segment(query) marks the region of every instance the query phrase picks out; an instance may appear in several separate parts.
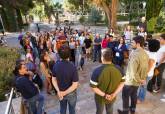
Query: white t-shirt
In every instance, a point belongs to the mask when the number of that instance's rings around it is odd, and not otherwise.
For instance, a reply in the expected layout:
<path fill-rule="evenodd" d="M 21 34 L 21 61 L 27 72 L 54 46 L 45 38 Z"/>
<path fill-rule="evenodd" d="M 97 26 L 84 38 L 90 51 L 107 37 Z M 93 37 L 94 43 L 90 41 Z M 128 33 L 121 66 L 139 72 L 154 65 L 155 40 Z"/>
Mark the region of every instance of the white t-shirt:
<path fill-rule="evenodd" d="M 164 52 L 165 54 L 165 45 L 164 45 L 162 46 L 161 46 L 157 53 L 157 61 L 159 65 L 160 63 L 160 61 L 163 57 Z M 165 61 L 162 62 L 165 63 Z"/>
<path fill-rule="evenodd" d="M 146 51 L 149 57 L 149 59 L 155 60 L 154 61 L 154 63 L 152 67 L 148 73 L 148 77 L 152 77 L 154 74 L 154 70 L 156 66 L 157 58 L 157 53 L 156 52 L 152 52 Z"/>
<path fill-rule="evenodd" d="M 80 36 L 79 38 L 80 42 L 80 45 L 83 46 L 85 38 L 84 36 Z"/>
<path fill-rule="evenodd" d="M 139 32 L 138 35 L 143 37 L 147 36 L 147 33 L 145 32 Z"/>
<path fill-rule="evenodd" d="M 127 40 L 131 40 L 133 36 L 133 31 L 125 31 L 124 33 L 126 41 Z"/>

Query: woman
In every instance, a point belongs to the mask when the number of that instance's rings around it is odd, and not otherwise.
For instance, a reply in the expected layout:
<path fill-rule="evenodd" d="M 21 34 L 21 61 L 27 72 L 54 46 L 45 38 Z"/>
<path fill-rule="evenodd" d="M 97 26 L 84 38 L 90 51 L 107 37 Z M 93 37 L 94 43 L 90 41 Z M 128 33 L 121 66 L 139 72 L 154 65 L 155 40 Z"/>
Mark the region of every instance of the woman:
<path fill-rule="evenodd" d="M 43 51 L 41 54 L 40 63 L 40 67 L 42 74 L 45 78 L 45 80 L 46 90 L 48 94 L 51 94 L 52 87 L 51 80 L 51 76 L 52 78 L 51 73 L 49 66 L 50 59 L 49 55 L 47 51 Z"/>
<path fill-rule="evenodd" d="M 101 44 L 102 48 L 107 48 L 109 37 L 107 34 L 104 39 L 103 39 Z"/>
<path fill-rule="evenodd" d="M 80 63 L 82 55 L 82 49 L 80 45 L 80 41 L 79 40 L 75 40 L 77 41 L 74 43 L 76 43 L 75 56 L 75 64 L 78 70 L 80 70 Z"/>
<path fill-rule="evenodd" d="M 124 62 L 124 52 L 126 52 L 128 50 L 125 44 L 125 41 L 123 37 L 122 36 L 119 40 L 119 44 L 115 46 L 114 50 L 115 54 L 115 63 L 120 66 L 122 66 Z"/>
<path fill-rule="evenodd" d="M 125 30 L 124 33 L 125 39 L 127 44 L 130 44 L 133 37 L 133 31 L 132 31 L 130 26 L 128 25 Z"/>
<path fill-rule="evenodd" d="M 71 62 L 75 63 L 75 41 L 73 35 L 70 39 L 69 46 L 71 50 L 71 54 L 70 61 L 73 61 Z"/>
<path fill-rule="evenodd" d="M 155 70 L 157 60 L 156 53 L 160 47 L 160 44 L 158 40 L 154 39 L 150 40 L 148 42 L 148 49 L 147 53 L 149 57 L 149 62 L 148 75 L 146 81 L 146 85 L 142 85 L 139 87 L 138 96 L 138 103 L 144 102 L 146 94 L 146 92 L 147 88 L 146 90 L 149 81 L 153 78 L 155 77 L 153 77 L 154 73 L 154 68 Z"/>

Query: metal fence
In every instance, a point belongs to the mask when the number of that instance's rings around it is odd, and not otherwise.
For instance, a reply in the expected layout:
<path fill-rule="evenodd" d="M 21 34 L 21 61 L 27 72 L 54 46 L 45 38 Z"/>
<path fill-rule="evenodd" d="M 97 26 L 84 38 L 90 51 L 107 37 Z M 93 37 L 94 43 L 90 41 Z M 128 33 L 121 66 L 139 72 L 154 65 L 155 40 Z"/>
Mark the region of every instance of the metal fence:
<path fill-rule="evenodd" d="M 12 88 L 10 94 L 9 98 L 8 96 L 8 101 L 7 106 L 5 112 L 5 114 L 15 114 L 14 111 L 12 103 L 13 98 L 14 88 Z"/>

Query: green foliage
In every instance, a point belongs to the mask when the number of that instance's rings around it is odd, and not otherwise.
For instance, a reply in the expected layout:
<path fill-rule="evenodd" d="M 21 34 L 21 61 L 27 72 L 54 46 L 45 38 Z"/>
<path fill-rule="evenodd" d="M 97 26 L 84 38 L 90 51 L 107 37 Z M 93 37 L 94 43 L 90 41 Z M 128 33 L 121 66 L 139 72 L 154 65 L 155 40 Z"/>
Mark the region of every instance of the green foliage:
<path fill-rule="evenodd" d="M 165 12 L 162 10 L 160 13 L 159 18 L 158 16 L 157 23 L 155 28 L 155 32 L 165 32 L 165 25 L 164 27 L 165 23 Z"/>
<path fill-rule="evenodd" d="M 90 11 L 90 15 L 88 19 L 89 19 L 89 22 L 94 23 L 96 26 L 97 22 L 100 22 L 102 18 L 101 12 L 95 8 L 92 8 L 91 13 Z"/>
<path fill-rule="evenodd" d="M 66 5 L 65 7 L 69 9 L 68 10 L 74 13 L 78 12 L 85 13 L 89 12 L 91 7 L 90 8 L 91 3 L 90 5 L 90 0 L 66 0 L 65 6 Z"/>
<path fill-rule="evenodd" d="M 12 87 L 12 82 L 13 76 L 12 72 L 15 66 L 15 62 L 17 58 L 18 60 L 19 54 L 17 53 L 17 49 L 2 47 L 0 49 L 0 70 L 1 68 L 0 73 L 0 101 L 4 100 L 5 97 L 4 96 L 6 92 L 10 91 L 11 85 Z"/>
<path fill-rule="evenodd" d="M 81 24 L 85 24 L 86 20 L 85 16 L 81 16 L 79 20 L 79 21 Z"/>
<path fill-rule="evenodd" d="M 128 21 L 129 19 L 130 18 L 126 15 L 127 16 L 119 15 L 117 17 L 118 22 L 119 21 Z"/>
<path fill-rule="evenodd" d="M 161 9 L 163 5 L 163 0 L 147 0 L 147 7 L 146 5 L 147 9 L 146 13 L 147 25 L 147 29 L 149 32 L 153 32 L 155 28 L 156 22 L 157 24 L 157 19 L 160 13 Z"/>
<path fill-rule="evenodd" d="M 157 22 L 157 17 L 151 17 L 153 18 L 149 18 L 151 19 L 147 21 L 147 31 L 153 33 L 155 28 L 155 26 Z"/>

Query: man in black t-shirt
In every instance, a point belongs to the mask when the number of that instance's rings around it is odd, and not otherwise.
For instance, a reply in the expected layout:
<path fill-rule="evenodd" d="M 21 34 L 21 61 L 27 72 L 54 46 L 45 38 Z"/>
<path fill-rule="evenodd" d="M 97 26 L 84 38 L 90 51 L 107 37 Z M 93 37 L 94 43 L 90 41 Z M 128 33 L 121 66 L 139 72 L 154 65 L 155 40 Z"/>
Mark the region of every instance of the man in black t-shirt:
<path fill-rule="evenodd" d="M 59 55 L 61 59 L 60 61 L 56 62 L 53 68 L 53 72 L 52 70 L 53 76 L 52 81 L 55 88 L 57 92 L 60 102 L 60 114 L 66 114 L 67 104 L 69 105 L 69 114 L 75 114 L 75 110 L 77 98 L 77 95 L 76 90 L 78 86 L 78 73 L 75 65 L 70 62 L 69 63 L 70 50 L 68 46 L 62 45 L 59 50 Z"/>
<path fill-rule="evenodd" d="M 89 59 L 91 54 L 91 49 L 92 41 L 89 37 L 88 35 L 84 41 L 85 46 L 86 54 L 87 59 Z"/>

